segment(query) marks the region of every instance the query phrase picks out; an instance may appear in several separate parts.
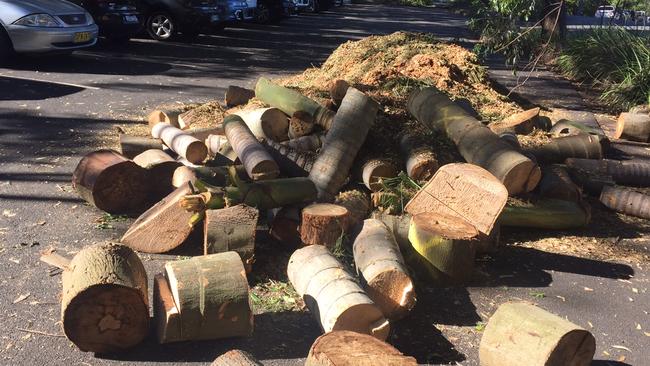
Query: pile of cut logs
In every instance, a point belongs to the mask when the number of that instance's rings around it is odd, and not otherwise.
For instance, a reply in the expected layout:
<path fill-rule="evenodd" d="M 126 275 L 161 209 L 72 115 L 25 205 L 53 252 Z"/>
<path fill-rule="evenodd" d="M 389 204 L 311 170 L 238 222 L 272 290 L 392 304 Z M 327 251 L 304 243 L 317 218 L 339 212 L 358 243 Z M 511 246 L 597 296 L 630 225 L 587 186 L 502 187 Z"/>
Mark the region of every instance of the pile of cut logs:
<path fill-rule="evenodd" d="M 247 277 L 254 266 L 257 222 L 267 220 L 272 238 L 297 246 L 287 265 L 288 278 L 326 334 L 316 340 L 307 356 L 307 365 L 389 365 L 411 365 L 417 362 L 386 343 L 391 323 L 407 316 L 417 303 L 415 276 L 442 284 L 463 285 L 471 276 L 476 254 L 494 251 L 498 248 L 499 225 L 560 229 L 580 227 L 589 223 L 589 208 L 582 199 L 582 191 L 598 195 L 607 207 L 641 217 L 650 217 L 649 196 L 619 188 L 615 184 L 648 185 L 650 121 L 648 110 L 639 108 L 621 116 L 616 136 L 640 142 L 606 139 L 599 126 L 565 120 L 556 124 L 550 132 L 559 136 L 546 145 L 522 150 L 516 135 L 531 133 L 540 109 L 530 110 L 486 126 L 435 88 L 416 90 L 408 100 L 407 110 L 425 127 L 450 138 L 466 162 L 439 166 L 435 152 L 408 130 L 399 138 L 404 170 L 412 180 L 427 182 L 405 206 L 403 217 L 374 212 L 368 192 L 378 191 L 383 179 L 397 176 L 399 167 L 382 159 L 356 159 L 380 108 L 378 103 L 343 80 L 331 84 L 331 99 L 325 106 L 262 77 L 253 90 L 230 86 L 225 101 L 228 107 L 246 104 L 253 96 L 270 107 L 261 109 L 238 109 L 210 128 L 192 128 L 193 111 L 156 110 L 148 116 L 152 138 L 120 135 L 121 151 L 99 150 L 84 156 L 73 174 L 73 184 L 80 197 L 108 213 L 140 215 L 117 244 L 99 244 L 82 249 L 71 261 L 50 256 L 44 259 L 64 269 L 62 315 L 65 335 L 83 351 L 116 352 L 137 345 L 149 332 L 148 278 L 136 252 L 164 253 L 183 245 L 195 245 L 189 238 L 192 232 L 202 232 L 204 256 L 168 262 L 153 281 L 153 325 L 160 343 L 250 336 L 254 330 Z M 501 306 L 487 325 L 480 348 L 481 365 L 589 365 L 595 351 L 595 340 L 588 331 L 530 304 L 508 303 Z M 258 365 L 249 353 L 234 350 L 218 358 L 213 365 Z M 346 244 L 350 247 L 360 279 L 332 253 Z M 508 196 L 534 194 L 534 202 L 525 206 L 507 205 Z M 360 188 L 344 189 L 352 181 L 364 182 Z"/>

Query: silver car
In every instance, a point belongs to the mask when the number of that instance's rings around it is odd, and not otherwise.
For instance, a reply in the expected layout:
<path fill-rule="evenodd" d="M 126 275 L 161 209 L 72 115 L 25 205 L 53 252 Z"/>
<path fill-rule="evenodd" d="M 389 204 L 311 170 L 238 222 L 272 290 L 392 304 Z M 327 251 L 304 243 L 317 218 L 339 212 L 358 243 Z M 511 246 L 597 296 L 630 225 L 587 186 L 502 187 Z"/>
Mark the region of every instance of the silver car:
<path fill-rule="evenodd" d="M 37 53 L 57 51 L 68 51 L 91 46 L 97 42 L 98 28 L 90 14 L 80 7 L 64 0 L 0 0 L 0 60 L 5 59 L 14 52 L 21 53 Z"/>

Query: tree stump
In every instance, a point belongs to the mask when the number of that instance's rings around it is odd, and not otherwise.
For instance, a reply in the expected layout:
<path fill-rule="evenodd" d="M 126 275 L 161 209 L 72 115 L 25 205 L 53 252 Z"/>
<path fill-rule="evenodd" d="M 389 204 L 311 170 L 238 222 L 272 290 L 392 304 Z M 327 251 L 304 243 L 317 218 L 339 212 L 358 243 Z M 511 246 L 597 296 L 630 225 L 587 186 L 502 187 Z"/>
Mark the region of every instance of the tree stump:
<path fill-rule="evenodd" d="M 490 319 L 483 333 L 479 351 L 480 365 L 487 366 L 587 366 L 591 364 L 596 348 L 595 339 L 590 332 L 562 318 L 533 305 L 525 303 L 505 303 L 500 306 Z"/>
<path fill-rule="evenodd" d="M 367 284 L 366 288 L 369 296 L 380 308 L 387 319 L 396 320 L 405 317 L 415 305 L 416 299 L 413 282 L 410 277 L 397 243 L 394 236 L 388 227 L 381 221 L 374 219 L 366 219 L 360 231 L 354 240 L 353 249 L 354 260 Z"/>
<path fill-rule="evenodd" d="M 147 171 L 132 161 L 127 159 L 113 150 L 99 150 L 86 155 L 79 163 L 72 176 L 72 185 L 81 198 L 98 208 L 111 214 L 128 213 L 142 209 L 149 192 L 149 176 Z"/>
<path fill-rule="evenodd" d="M 289 121 L 287 116 L 280 110 L 276 108 L 260 108 L 256 109 L 246 109 L 236 112 L 235 114 L 241 117 L 241 118 L 249 128 L 255 137 L 268 139 L 273 141 L 280 142 L 288 140 Z"/>
<path fill-rule="evenodd" d="M 325 246 L 313 245 L 295 251 L 289 261 L 287 271 L 289 279 L 299 295 L 303 297 L 306 304 L 323 329 L 326 333 L 338 330 L 348 330 L 369 335 L 385 341 L 390 329 L 389 323 L 384 317 L 381 311 L 364 292 L 351 275 L 346 272 L 343 266 L 329 251 Z"/>
<path fill-rule="evenodd" d="M 243 105 L 247 104 L 249 100 L 255 97 L 255 91 L 250 89 L 244 88 L 237 86 L 230 85 L 227 90 L 225 94 L 225 103 L 227 107 L 231 108 L 236 106 Z"/>
<path fill-rule="evenodd" d="M 157 149 L 152 149 L 144 152 L 135 157 L 133 161 L 140 166 L 148 170 L 150 179 L 151 191 L 152 194 L 155 198 L 159 199 L 169 194 L 174 190 L 173 179 L 176 169 L 180 167 L 182 164 L 173 159 L 167 154 L 161 150 Z"/>
<path fill-rule="evenodd" d="M 235 115 L 230 115 L 225 118 L 223 123 L 227 139 L 241 161 L 249 177 L 254 180 L 264 180 L 276 178 L 279 174 L 279 168 L 277 164 L 258 140 L 257 140 L 248 127 L 240 117 Z"/>
<path fill-rule="evenodd" d="M 419 363 L 412 357 L 404 355 L 392 346 L 371 336 L 349 331 L 336 331 L 325 334 L 316 339 L 310 350 L 306 361 L 305 366 L 342 366 L 363 365 L 386 366 L 415 366 Z"/>
<path fill-rule="evenodd" d="M 591 217 L 590 208 L 585 202 L 575 202 L 553 199 L 544 199 L 528 205 L 520 206 L 506 206 L 499 217 L 499 222 L 502 226 L 513 227 L 524 227 L 557 230 L 564 230 L 585 227 L 589 222 Z"/>
<path fill-rule="evenodd" d="M 183 131 L 169 124 L 159 123 L 152 128 L 152 137 L 162 139 L 166 146 L 167 146 L 179 155 L 194 164 L 199 164 L 205 160 L 208 152 L 205 143 L 187 134 Z"/>
<path fill-rule="evenodd" d="M 122 155 L 127 158 L 131 159 L 145 151 L 152 149 L 162 149 L 164 144 L 158 139 L 120 134 L 119 137 L 120 150 Z"/>
<path fill-rule="evenodd" d="M 400 139 L 400 151 L 406 162 L 406 172 L 409 177 L 416 181 L 422 181 L 429 180 L 435 173 L 438 170 L 439 166 L 435 153 L 417 136 L 414 134 L 405 133 Z"/>
<path fill-rule="evenodd" d="M 331 249 L 335 247 L 337 243 L 342 237 L 349 223 L 349 211 L 344 207 L 333 204 L 313 204 L 302 209 L 301 218 L 302 216 L 300 231 L 302 242 L 307 245 L 323 245 Z"/>
<path fill-rule="evenodd" d="M 650 196 L 630 190 L 618 187 L 605 186 L 602 191 L 600 197 L 600 202 L 604 204 L 607 207 L 617 212 L 641 218 L 650 219 Z"/>
<path fill-rule="evenodd" d="M 204 255 L 233 251 L 237 252 L 241 257 L 247 272 L 251 271 L 254 260 L 254 255 L 256 231 L 259 212 L 257 209 L 243 205 L 238 205 L 230 207 L 214 210 L 207 210 L 205 213 L 204 226 Z"/>
<path fill-rule="evenodd" d="M 637 113 L 621 113 L 617 121 L 616 131 L 613 138 L 642 142 L 647 142 L 650 138 L 650 115 Z"/>
<path fill-rule="evenodd" d="M 62 276 L 63 288 L 61 307 L 63 328 L 66 336 L 83 351 L 101 353 L 122 351 L 140 343 L 148 335 L 149 318 L 147 284 L 147 275 L 142 263 L 137 255 L 129 248 L 119 244 L 108 243 L 88 246 L 81 250 L 72 260 Z"/>
<path fill-rule="evenodd" d="M 264 366 L 256 360 L 252 355 L 247 352 L 240 350 L 231 350 L 216 358 L 210 366 Z"/>

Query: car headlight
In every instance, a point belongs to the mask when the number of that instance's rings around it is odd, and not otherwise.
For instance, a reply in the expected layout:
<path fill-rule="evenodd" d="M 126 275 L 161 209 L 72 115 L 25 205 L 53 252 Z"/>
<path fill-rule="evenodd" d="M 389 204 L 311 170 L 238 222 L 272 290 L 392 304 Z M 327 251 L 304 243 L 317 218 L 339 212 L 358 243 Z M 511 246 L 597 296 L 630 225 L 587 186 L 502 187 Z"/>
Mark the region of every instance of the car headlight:
<path fill-rule="evenodd" d="M 34 27 L 58 27 L 61 25 L 55 18 L 48 14 L 34 14 L 23 17 L 12 24 Z"/>

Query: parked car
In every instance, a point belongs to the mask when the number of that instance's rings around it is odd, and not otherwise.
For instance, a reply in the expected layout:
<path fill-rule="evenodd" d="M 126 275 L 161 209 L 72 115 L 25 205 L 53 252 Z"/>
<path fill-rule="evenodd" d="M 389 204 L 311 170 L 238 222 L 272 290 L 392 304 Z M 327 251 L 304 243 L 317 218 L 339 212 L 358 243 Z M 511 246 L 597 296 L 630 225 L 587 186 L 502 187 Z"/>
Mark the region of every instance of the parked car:
<path fill-rule="evenodd" d="M 14 52 L 21 53 L 70 52 L 74 50 L 91 46 L 97 42 L 98 28 L 91 15 L 82 8 L 74 4 L 60 0 L 0 0 L 0 60 L 7 60 Z"/>
<path fill-rule="evenodd" d="M 293 0 L 249 0 L 247 1 L 249 8 L 255 9 L 254 18 L 255 22 L 262 24 L 267 24 L 281 21 L 283 18 L 295 15 L 297 13 L 296 6 Z"/>
<path fill-rule="evenodd" d="M 294 1 L 299 12 L 303 11 L 308 12 L 315 13 L 327 10 L 331 8 L 336 3 L 343 5 L 341 0 L 294 0 Z"/>
<path fill-rule="evenodd" d="M 595 15 L 595 17 L 600 18 L 614 18 L 615 14 L 615 7 L 613 6 L 608 5 L 604 6 L 601 6 L 597 8 Z"/>
<path fill-rule="evenodd" d="M 218 4 L 222 20 L 220 29 L 228 25 L 241 21 L 251 21 L 255 19 L 255 7 L 249 5 L 246 0 L 218 0 Z"/>
<path fill-rule="evenodd" d="M 131 38 L 141 31 L 143 24 L 142 18 L 138 12 L 134 1 L 130 0 L 113 0 L 109 1 L 101 0 L 68 0 L 86 9 L 93 17 L 95 22 L 99 27 L 99 35 L 113 41 L 125 41 Z"/>

